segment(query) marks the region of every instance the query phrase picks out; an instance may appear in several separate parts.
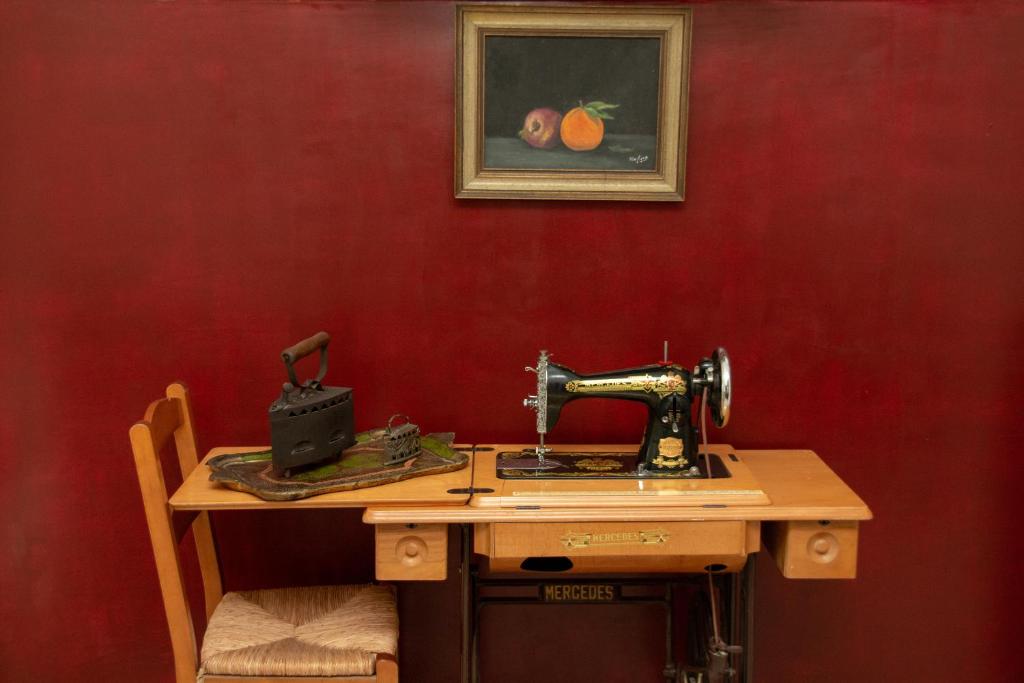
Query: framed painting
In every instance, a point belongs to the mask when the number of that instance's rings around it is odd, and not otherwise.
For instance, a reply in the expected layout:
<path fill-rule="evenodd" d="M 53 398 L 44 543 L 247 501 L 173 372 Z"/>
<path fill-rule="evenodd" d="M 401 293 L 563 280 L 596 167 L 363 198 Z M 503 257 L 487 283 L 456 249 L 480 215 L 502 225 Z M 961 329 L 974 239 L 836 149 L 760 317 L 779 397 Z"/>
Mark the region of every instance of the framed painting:
<path fill-rule="evenodd" d="M 487 4 L 459 4 L 457 10 L 455 195 L 460 198 L 647 200 L 680 201 L 684 198 L 685 158 L 691 19 L 691 9 L 677 6 L 632 7 Z"/>

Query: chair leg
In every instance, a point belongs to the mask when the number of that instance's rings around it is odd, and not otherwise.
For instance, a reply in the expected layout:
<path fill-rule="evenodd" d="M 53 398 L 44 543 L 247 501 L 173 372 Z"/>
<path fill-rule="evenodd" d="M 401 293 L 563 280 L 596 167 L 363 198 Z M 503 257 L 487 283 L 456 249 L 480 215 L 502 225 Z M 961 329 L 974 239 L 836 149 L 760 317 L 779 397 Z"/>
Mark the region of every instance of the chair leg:
<path fill-rule="evenodd" d="M 385 654 L 377 654 L 376 665 L 376 683 L 398 683 L 399 679 L 398 666 L 397 661 L 393 655 Z"/>

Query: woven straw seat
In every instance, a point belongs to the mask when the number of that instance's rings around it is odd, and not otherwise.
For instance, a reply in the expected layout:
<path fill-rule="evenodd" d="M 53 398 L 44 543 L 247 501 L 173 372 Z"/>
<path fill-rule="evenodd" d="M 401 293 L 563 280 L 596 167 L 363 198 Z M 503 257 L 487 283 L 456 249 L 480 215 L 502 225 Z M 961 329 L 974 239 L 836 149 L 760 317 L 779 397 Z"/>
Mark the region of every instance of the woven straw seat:
<path fill-rule="evenodd" d="M 397 656 L 398 620 L 393 589 L 384 586 L 364 585 L 287 588 L 224 594 L 210 519 L 207 511 L 181 513 L 170 506 L 160 454 L 173 446 L 184 481 L 200 466 L 188 390 L 181 382 L 167 386 L 166 397 L 150 403 L 143 419 L 132 426 L 129 433 L 173 651 L 175 683 L 238 683 L 245 680 L 261 683 L 277 680 L 290 683 L 399 683 Z M 191 530 L 202 580 L 207 629 L 201 652 L 197 652 L 197 640 L 178 546 Z"/>
<path fill-rule="evenodd" d="M 201 657 L 201 672 L 208 674 L 257 676 L 365 676 L 373 675 L 377 653 L 395 654 L 397 647 L 398 621 L 393 592 L 389 587 L 369 585 L 345 585 L 341 586 L 305 587 L 226 593 L 212 615 L 203 642 Z"/>

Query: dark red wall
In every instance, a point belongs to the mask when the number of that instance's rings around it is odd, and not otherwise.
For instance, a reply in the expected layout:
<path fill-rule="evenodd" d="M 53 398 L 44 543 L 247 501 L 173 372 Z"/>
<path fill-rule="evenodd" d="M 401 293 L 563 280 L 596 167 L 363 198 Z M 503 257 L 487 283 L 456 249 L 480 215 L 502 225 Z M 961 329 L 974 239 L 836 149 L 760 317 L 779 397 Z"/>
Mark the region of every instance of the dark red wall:
<path fill-rule="evenodd" d="M 1006 680 L 1019 598 L 1017 514 L 1022 401 L 1024 170 L 1024 11 L 1009 4 L 905 3 L 726 3 L 695 6 L 686 204 L 454 201 L 452 194 L 454 8 L 449 3 L 295 4 L 6 2 L 0 8 L 0 385 L 7 398 L 1 415 L 0 678 L 7 681 L 171 680 L 169 647 L 127 439 L 127 428 L 172 379 L 184 379 L 193 388 L 202 447 L 266 442 L 265 410 L 283 376 L 277 354 L 283 346 L 321 328 L 333 333 L 331 381 L 355 386 L 360 426 L 376 425 L 400 408 L 430 430 L 454 430 L 466 441 L 530 440 L 532 421 L 518 401 L 531 387 L 522 369 L 542 346 L 584 371 L 651 361 L 669 337 L 675 358 L 691 363 L 721 343 L 735 358 L 736 400 L 733 423 L 716 437 L 740 447 L 812 447 L 866 499 L 878 518 L 863 527 L 859 579 L 851 582 L 785 581 L 761 558 L 756 635 L 758 681 L 880 680 Z M 660 624 L 655 613 L 585 608 L 577 612 L 495 611 L 484 626 L 485 681 L 660 681 Z M 229 587 L 356 580 L 371 577 L 370 532 L 353 513 L 222 514 L 217 520 Z M 450 683 L 457 675 L 456 585 L 403 586 L 403 681 Z M 585 404 L 568 411 L 555 439 L 624 441 L 638 438 L 643 414 L 618 404 Z M 499 639 L 517 651 L 500 660 Z"/>

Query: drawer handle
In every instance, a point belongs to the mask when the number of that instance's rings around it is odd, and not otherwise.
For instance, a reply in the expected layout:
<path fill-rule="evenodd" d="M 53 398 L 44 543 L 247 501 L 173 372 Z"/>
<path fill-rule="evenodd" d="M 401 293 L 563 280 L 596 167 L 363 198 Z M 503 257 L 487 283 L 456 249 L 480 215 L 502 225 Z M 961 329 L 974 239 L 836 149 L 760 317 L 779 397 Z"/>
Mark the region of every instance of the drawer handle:
<path fill-rule="evenodd" d="M 570 558 L 563 556 L 555 556 L 551 557 L 528 557 L 524 559 L 520 565 L 520 569 L 525 571 L 546 572 L 562 572 L 571 570 L 574 565 Z"/>

